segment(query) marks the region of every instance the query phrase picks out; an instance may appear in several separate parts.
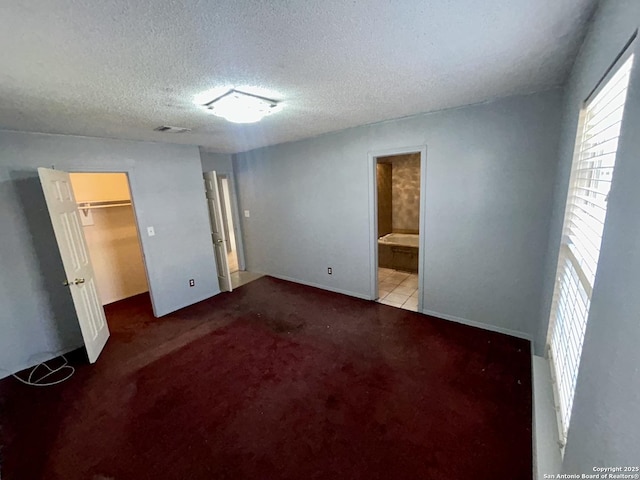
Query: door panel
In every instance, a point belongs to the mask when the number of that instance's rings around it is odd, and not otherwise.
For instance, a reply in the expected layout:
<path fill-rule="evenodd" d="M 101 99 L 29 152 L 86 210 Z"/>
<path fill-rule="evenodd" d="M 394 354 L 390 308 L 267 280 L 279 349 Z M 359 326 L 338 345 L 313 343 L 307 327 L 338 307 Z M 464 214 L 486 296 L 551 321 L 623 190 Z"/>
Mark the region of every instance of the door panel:
<path fill-rule="evenodd" d="M 230 271 L 228 262 L 226 240 L 222 215 L 222 211 L 216 171 L 204 173 L 205 190 L 209 212 L 211 229 L 216 261 L 219 286 L 222 291 L 232 291 L 232 286 L 230 276 Z"/>
<path fill-rule="evenodd" d="M 66 280 L 61 279 L 61 287 L 70 289 L 90 363 L 94 363 L 108 340 L 109 332 L 104 313 L 95 283 L 95 278 L 70 181 L 68 173 L 39 167 L 38 171 L 66 276 Z"/>

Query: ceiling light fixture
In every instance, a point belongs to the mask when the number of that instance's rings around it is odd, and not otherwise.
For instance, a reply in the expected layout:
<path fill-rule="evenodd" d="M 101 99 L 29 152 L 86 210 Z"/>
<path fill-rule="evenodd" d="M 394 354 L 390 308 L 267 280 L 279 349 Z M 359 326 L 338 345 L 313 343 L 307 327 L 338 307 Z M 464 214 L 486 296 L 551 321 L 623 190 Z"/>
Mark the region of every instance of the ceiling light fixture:
<path fill-rule="evenodd" d="M 240 91 L 232 89 L 203 105 L 215 115 L 226 119 L 227 121 L 235 123 L 254 123 L 259 121 L 266 116 L 281 109 L 281 104 L 274 100 Z"/>

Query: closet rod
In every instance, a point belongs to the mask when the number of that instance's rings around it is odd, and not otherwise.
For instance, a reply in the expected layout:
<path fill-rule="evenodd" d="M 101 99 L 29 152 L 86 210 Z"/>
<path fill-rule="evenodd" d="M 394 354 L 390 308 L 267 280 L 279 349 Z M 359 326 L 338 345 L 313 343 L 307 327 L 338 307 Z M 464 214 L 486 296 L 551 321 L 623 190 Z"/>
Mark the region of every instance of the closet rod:
<path fill-rule="evenodd" d="M 128 206 L 132 205 L 131 200 L 121 200 L 119 201 L 105 201 L 83 202 L 79 202 L 78 207 L 86 212 L 86 210 L 98 208 L 104 208 L 124 206 Z"/>

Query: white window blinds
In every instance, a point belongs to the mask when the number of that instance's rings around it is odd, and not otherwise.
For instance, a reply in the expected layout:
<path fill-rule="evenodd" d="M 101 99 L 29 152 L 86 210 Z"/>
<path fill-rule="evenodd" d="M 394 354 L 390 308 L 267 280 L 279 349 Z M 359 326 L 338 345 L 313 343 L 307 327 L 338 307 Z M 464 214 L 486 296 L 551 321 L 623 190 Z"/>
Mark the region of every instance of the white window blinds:
<path fill-rule="evenodd" d="M 611 184 L 633 58 L 631 55 L 604 85 L 597 95 L 586 104 L 582 112 L 575 152 L 565 214 L 563 236 L 559 257 L 548 341 L 555 391 L 561 442 L 565 443 L 569 425 L 578 370 L 589 310 L 592 290 L 596 274 L 607 207 L 607 202 Z"/>

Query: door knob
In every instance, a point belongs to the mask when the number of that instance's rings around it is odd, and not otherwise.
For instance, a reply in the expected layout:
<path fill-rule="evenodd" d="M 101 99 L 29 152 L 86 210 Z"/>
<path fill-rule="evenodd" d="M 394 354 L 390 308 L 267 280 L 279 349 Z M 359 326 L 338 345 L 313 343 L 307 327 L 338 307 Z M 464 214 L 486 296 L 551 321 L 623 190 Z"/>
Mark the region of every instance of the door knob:
<path fill-rule="evenodd" d="M 215 241 L 218 245 L 219 244 L 223 243 L 223 240 L 221 239 L 219 239 Z"/>
<path fill-rule="evenodd" d="M 64 286 L 69 286 L 73 284 L 74 283 L 65 280 L 63 283 Z"/>
<path fill-rule="evenodd" d="M 75 286 L 76 285 L 85 283 L 85 279 L 83 278 L 76 278 L 74 282 Z"/>

